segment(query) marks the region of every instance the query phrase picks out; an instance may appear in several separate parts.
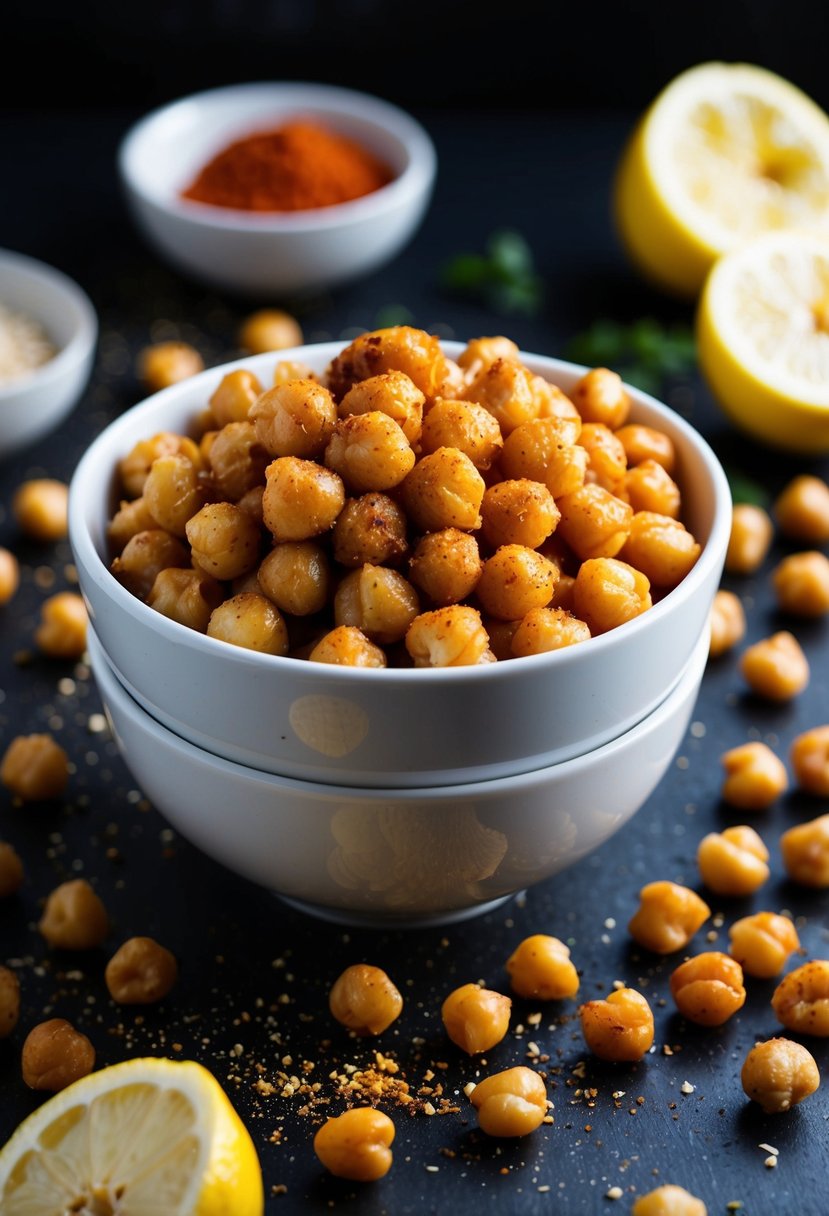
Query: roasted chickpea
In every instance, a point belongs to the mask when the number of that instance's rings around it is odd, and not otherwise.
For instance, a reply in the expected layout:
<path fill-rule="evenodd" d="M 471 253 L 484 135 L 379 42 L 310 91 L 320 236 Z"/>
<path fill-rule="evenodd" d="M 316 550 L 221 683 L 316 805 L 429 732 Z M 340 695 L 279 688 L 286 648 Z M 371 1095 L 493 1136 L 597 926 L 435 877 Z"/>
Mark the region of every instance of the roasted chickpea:
<path fill-rule="evenodd" d="M 186 568 L 190 563 L 189 554 L 180 541 L 162 529 L 154 527 L 139 532 L 129 538 L 119 557 L 114 558 L 110 568 L 115 577 L 134 595 L 141 599 L 147 597 L 160 570 L 171 567 Z"/>
<path fill-rule="evenodd" d="M 401 574 L 389 568 L 366 564 L 361 569 L 350 572 L 341 582 L 334 597 L 334 617 L 337 625 L 356 626 L 370 639 L 380 644 L 390 644 L 402 639 L 420 610 L 416 590 Z"/>
<path fill-rule="evenodd" d="M 50 947 L 69 950 L 91 950 L 101 945 L 109 932 L 109 918 L 101 899 L 85 879 L 77 879 L 62 883 L 49 894 L 38 928 Z"/>
<path fill-rule="evenodd" d="M 492 337 L 482 337 L 470 340 L 464 350 L 458 357 L 458 363 L 465 373 L 470 382 L 483 370 L 491 365 L 499 359 L 515 360 L 519 358 L 519 348 L 515 342 L 502 335 Z"/>
<path fill-rule="evenodd" d="M 654 460 L 646 460 L 625 472 L 620 492 L 628 501 L 635 513 L 643 511 L 652 512 L 675 519 L 679 516 L 681 505 L 681 496 L 679 488 L 660 463 Z"/>
<path fill-rule="evenodd" d="M 329 562 L 324 549 L 317 542 L 310 541 L 288 541 L 275 545 L 259 566 L 258 581 L 260 589 L 280 611 L 296 616 L 307 616 L 321 611 L 328 600 L 331 579 Z"/>
<path fill-rule="evenodd" d="M 224 500 L 239 502 L 247 492 L 261 485 L 269 459 L 268 453 L 259 441 L 255 425 L 250 419 L 245 421 L 229 423 L 214 435 L 207 454 L 212 481 L 217 495 Z"/>
<path fill-rule="evenodd" d="M 192 439 L 170 432 L 160 432 L 149 439 L 138 441 L 126 456 L 119 461 L 118 470 L 123 490 L 130 499 L 139 498 L 143 493 L 145 482 L 154 461 L 163 456 L 179 455 L 188 459 L 197 469 L 201 467 L 202 460 L 198 445 Z"/>
<path fill-rule="evenodd" d="M 502 435 L 506 436 L 519 425 L 537 417 L 540 405 L 532 383 L 532 375 L 517 360 L 500 358 L 480 371 L 463 394 L 464 398 L 484 406 L 496 419 L 501 429 Z"/>
<path fill-rule="evenodd" d="M 518 1066 L 488 1076 L 471 1091 L 470 1100 L 478 1112 L 478 1120 L 481 1130 L 491 1136 L 499 1138 L 517 1138 L 530 1133 L 540 1126 L 547 1114 L 547 1094 L 544 1082 L 537 1072 L 525 1066 Z"/>
<path fill-rule="evenodd" d="M 333 360 L 326 372 L 327 382 L 336 399 L 340 400 L 354 383 L 388 371 L 400 371 L 406 374 L 423 393 L 428 402 L 448 389 L 455 378 L 450 363 L 441 349 L 439 339 L 416 328 L 405 326 L 393 326 L 360 335 Z"/>
<path fill-rule="evenodd" d="M 546 607 L 552 597 L 559 574 L 557 566 L 535 550 L 520 544 L 505 544 L 500 547 L 485 561 L 476 588 L 476 594 L 485 612 L 504 621 L 521 619 L 534 608 Z"/>
<path fill-rule="evenodd" d="M 129 502 L 122 501 L 118 510 L 108 525 L 107 534 L 111 552 L 115 554 L 121 553 L 131 538 L 144 531 L 157 529 L 157 524 L 150 512 L 142 496 Z"/>
<path fill-rule="evenodd" d="M 105 983 L 112 999 L 123 1005 L 145 1005 L 159 1002 L 169 993 L 177 980 L 178 966 L 174 955 L 152 938 L 139 936 L 128 939 L 109 960 L 105 970 Z"/>
<path fill-rule="evenodd" d="M 571 392 L 571 397 L 583 420 L 588 423 L 601 423 L 614 430 L 624 425 L 630 412 L 630 402 L 620 376 L 616 373 L 600 366 L 589 371 L 576 383 Z"/>
<path fill-rule="evenodd" d="M 770 547 L 773 536 L 773 524 L 768 514 L 763 508 L 750 504 L 743 503 L 733 505 L 731 531 L 725 559 L 725 570 L 737 574 L 750 574 L 757 570 L 763 563 Z"/>
<path fill-rule="evenodd" d="M 11 844 L 0 840 L 0 899 L 7 898 L 17 892 L 23 884 L 24 872 L 22 862 L 17 852 Z"/>
<path fill-rule="evenodd" d="M 479 580 L 483 565 L 475 537 L 456 528 L 448 528 L 428 533 L 419 540 L 409 560 L 409 574 L 412 582 L 437 606 L 445 606 L 460 602 L 472 594 Z"/>
<path fill-rule="evenodd" d="M 627 424 L 615 430 L 616 437 L 621 442 L 626 454 L 628 466 L 632 467 L 655 461 L 667 474 L 672 474 L 675 466 L 675 448 L 672 440 L 666 433 L 642 424 Z"/>
<path fill-rule="evenodd" d="M 18 736 L 13 739 L 6 750 L 0 763 L 0 781 L 17 797 L 25 802 L 50 800 L 60 797 L 66 786 L 69 774 L 67 754 L 49 734 L 34 734 L 26 736 Z"/>
<path fill-rule="evenodd" d="M 829 888 L 829 814 L 824 814 L 808 822 L 797 825 L 784 832 L 780 840 L 780 848 L 785 868 L 790 878 L 801 885 L 817 888 Z"/>
<path fill-rule="evenodd" d="M 460 1049 L 471 1055 L 487 1051 L 501 1041 L 507 1033 L 512 1003 L 509 997 L 469 982 L 456 989 L 444 1000 L 441 1010 L 441 1017 L 448 1036 Z"/>
<path fill-rule="evenodd" d="M 587 451 L 588 457 L 587 481 L 597 483 L 615 494 L 619 492 L 624 483 L 627 466 L 627 457 L 623 446 L 609 427 L 597 422 L 584 422 L 580 433 L 579 444 Z"/>
<path fill-rule="evenodd" d="M 753 692 L 769 700 L 781 702 L 791 700 L 806 688 L 810 677 L 809 663 L 797 639 L 789 631 L 782 631 L 759 641 L 745 650 L 740 658 L 740 671 Z"/>
<path fill-rule="evenodd" d="M 414 446 L 420 441 L 423 419 L 424 395 L 405 373 L 398 371 L 391 371 L 367 379 L 352 386 L 339 403 L 338 412 L 340 418 L 377 411 L 385 414 L 399 425 L 409 443 Z"/>
<path fill-rule="evenodd" d="M 143 349 L 138 356 L 138 375 L 150 392 L 155 392 L 180 382 L 204 370 L 204 360 L 198 351 L 190 345 L 181 341 L 167 341 L 154 344 Z"/>
<path fill-rule="evenodd" d="M 576 407 L 569 397 L 557 386 L 549 382 L 543 376 L 532 374 L 530 380 L 531 386 L 537 405 L 537 415 L 538 419 L 551 418 L 565 419 L 575 422 L 580 428 L 582 421 L 581 417 Z"/>
<path fill-rule="evenodd" d="M 640 906 L 629 923 L 628 930 L 635 940 L 644 948 L 659 954 L 668 954 L 686 947 L 696 932 L 710 915 L 710 908 L 693 890 L 678 884 L 664 880 L 647 884 L 640 892 Z"/>
<path fill-rule="evenodd" d="M 420 531 L 429 532 L 452 527 L 464 530 L 473 530 L 481 526 L 480 508 L 485 490 L 483 478 L 469 458 L 457 448 L 442 447 L 420 459 L 402 483 L 403 503 L 409 518 Z"/>
<path fill-rule="evenodd" d="M 493 548 L 505 545 L 520 545 L 536 550 L 556 528 L 561 515 L 553 497 L 543 484 L 529 479 L 509 479 L 491 486 L 485 491 L 481 505 L 482 533 L 487 543 Z"/>
<path fill-rule="evenodd" d="M 202 571 L 190 569 L 166 568 L 158 573 L 146 601 L 150 607 L 178 623 L 201 632 L 206 632 L 212 611 L 224 600 L 224 593 L 220 583 Z"/>
<path fill-rule="evenodd" d="M 503 446 L 503 439 L 498 421 L 485 407 L 474 402 L 450 400 L 438 397 L 424 418 L 420 440 L 420 450 L 423 455 L 429 454 L 444 446 L 461 450 L 479 470 L 487 470 L 494 464 Z"/>
<path fill-rule="evenodd" d="M 249 410 L 263 391 L 262 385 L 253 373 L 245 369 L 236 369 L 223 377 L 218 386 L 209 399 L 210 410 L 214 421 L 220 429 L 229 423 L 244 421 L 248 418 Z"/>
<path fill-rule="evenodd" d="M 634 618 L 652 606 L 649 581 L 645 575 L 625 562 L 614 558 L 597 558 L 584 561 L 578 571 L 573 589 L 573 605 L 578 618 L 585 621 L 592 635 L 604 633 Z"/>
<path fill-rule="evenodd" d="M 80 658 L 85 651 L 88 616 L 83 598 L 77 593 L 65 591 L 50 597 L 43 602 L 40 609 L 41 621 L 34 634 L 35 644 L 42 653 L 54 658 L 69 660 Z"/>
<path fill-rule="evenodd" d="M 277 386 L 290 380 L 299 379 L 319 381 L 319 377 L 310 366 L 300 361 L 286 359 L 278 361 L 275 365 L 273 376 L 273 385 Z"/>
<path fill-rule="evenodd" d="M 578 973 L 570 958 L 570 950 L 564 943 L 555 937 L 543 934 L 536 934 L 524 939 L 510 956 L 506 965 L 513 991 L 523 999 L 558 1000 L 575 996 L 579 987 Z"/>
<path fill-rule="evenodd" d="M 374 565 L 394 564 L 406 554 L 408 547 L 406 518 L 402 510 L 392 498 L 378 492 L 370 492 L 357 498 L 348 500 L 336 520 L 333 531 L 333 555 L 340 566 L 357 567 L 367 562 Z"/>
<path fill-rule="evenodd" d="M 580 1006 L 579 1013 L 583 1034 L 588 1047 L 598 1058 L 614 1062 L 631 1062 L 639 1060 L 647 1053 L 653 1042 L 654 1034 L 654 1020 L 649 1004 L 643 995 L 631 988 L 623 988 L 612 991 L 606 999 L 592 1000 Z"/>
<path fill-rule="evenodd" d="M 205 487 L 194 464 L 186 456 L 172 455 L 157 458 L 151 466 L 144 485 L 143 499 L 157 526 L 180 538 L 184 537 L 188 520 L 200 509 L 206 499 Z"/>
<path fill-rule="evenodd" d="M 253 568 L 258 562 L 261 535 L 260 528 L 252 517 L 235 504 L 227 502 L 207 503 L 186 522 L 186 538 L 191 546 L 191 557 L 194 567 L 219 580 L 231 580 L 239 577 Z"/>
<path fill-rule="evenodd" d="M 820 617 L 829 613 L 829 559 L 821 552 L 815 550 L 788 555 L 772 571 L 772 583 L 780 609 L 788 614 L 806 617 Z"/>
<path fill-rule="evenodd" d="M 581 429 L 581 421 L 556 417 L 534 419 L 515 428 L 505 440 L 499 466 L 506 477 L 531 479 L 546 485 L 556 499 L 576 491 L 584 484 L 588 462 L 587 452 L 577 444 Z"/>
<path fill-rule="evenodd" d="M 313 380 L 299 379 L 284 382 L 263 393 L 250 408 L 249 417 L 254 425 L 258 441 L 271 457 L 292 456 L 316 460 L 321 457 L 334 431 L 337 419 L 337 407 L 329 390 Z"/>
<path fill-rule="evenodd" d="M 253 354 L 257 354 L 297 347 L 303 345 L 303 335 L 301 327 L 295 318 L 285 311 L 274 309 L 262 309 L 251 314 L 243 323 L 239 332 L 239 344 Z"/>
<path fill-rule="evenodd" d="M 28 1035 L 22 1047 L 22 1075 L 24 1083 L 32 1090 L 58 1092 L 93 1071 L 95 1060 L 95 1050 L 89 1039 L 64 1019 L 55 1018 L 36 1025 Z"/>
<path fill-rule="evenodd" d="M 709 889 L 720 895 L 737 897 L 752 894 L 769 878 L 768 851 L 760 836 L 750 826 L 740 825 L 727 828 L 721 833 L 711 832 L 702 839 L 697 849 L 697 860 L 702 880 Z"/>
<path fill-rule="evenodd" d="M 20 1006 L 20 985 L 16 974 L 10 968 L 0 965 L 0 1040 L 8 1037 L 16 1027 L 19 1018 Z"/>
<path fill-rule="evenodd" d="M 794 478 L 784 489 L 775 501 L 773 509 L 782 532 L 788 537 L 816 545 L 829 543 L 829 485 L 819 477 L 808 475 L 801 475 Z"/>
<path fill-rule="evenodd" d="M 561 572 L 549 606 L 553 609 L 558 609 L 575 616 L 575 578 L 571 575 Z M 583 621 L 586 632 L 585 636 L 589 636 L 589 629 Z"/>
<path fill-rule="evenodd" d="M 636 1199 L 631 1210 L 631 1216 L 707 1216 L 707 1206 L 699 1199 L 680 1186 L 672 1184 L 665 1184 Z"/>
<path fill-rule="evenodd" d="M 348 1110 L 336 1117 L 329 1117 L 314 1135 L 314 1150 L 321 1163 L 332 1175 L 353 1181 L 368 1182 L 381 1178 L 391 1169 L 392 1155 L 390 1148 L 395 1132 L 393 1121 L 384 1113 L 371 1107 L 356 1107 Z"/>
<path fill-rule="evenodd" d="M 718 657 L 734 647 L 744 637 L 746 630 L 746 621 L 742 603 L 734 593 L 720 589 L 715 595 L 710 618 L 710 632 L 709 655 L 713 658 Z"/>
<path fill-rule="evenodd" d="M 12 513 L 19 527 L 27 537 L 38 542 L 49 543 L 62 539 L 67 535 L 68 501 L 68 487 L 63 482 L 45 478 L 28 480 L 19 486 L 12 498 Z"/>
<path fill-rule="evenodd" d="M 731 749 L 720 756 L 726 775 L 721 792 L 722 799 L 734 807 L 752 810 L 762 810 L 767 808 L 788 788 L 788 778 L 785 765 L 766 744 L 759 741 L 752 741 Z"/>
<path fill-rule="evenodd" d="M 776 1017 L 787 1028 L 797 1033 L 829 1037 L 829 960 L 811 960 L 784 976 L 772 995 L 771 1004 Z"/>
<path fill-rule="evenodd" d="M 582 561 L 597 558 L 612 558 L 622 549 L 629 535 L 633 518 L 633 510 L 629 505 L 598 484 L 586 484 L 579 489 L 557 499 L 557 504 L 561 512 L 559 531 L 565 541 Z"/>
<path fill-rule="evenodd" d="M 710 951 L 694 956 L 678 966 L 671 974 L 670 985 L 672 995 L 679 1011 L 686 1018 L 700 1025 L 707 1026 L 720 1026 L 744 1005 L 746 997 L 742 969 L 739 963 L 726 954 L 716 951 Z"/>
<path fill-rule="evenodd" d="M 506 660 L 514 657 L 512 650 L 512 641 L 521 621 L 502 621 L 492 617 L 486 617 L 482 622 L 489 639 L 489 648 L 493 657 L 498 660 Z"/>
<path fill-rule="evenodd" d="M 388 666 L 384 651 L 366 637 L 358 627 L 342 625 L 325 634 L 313 647 L 308 656 L 310 661 L 349 666 L 379 668 Z"/>
<path fill-rule="evenodd" d="M 739 962 L 746 973 L 757 978 L 769 979 L 780 973 L 790 955 L 799 948 L 800 943 L 796 928 L 789 918 L 770 912 L 759 912 L 737 920 L 729 930 L 731 955 Z"/>
<path fill-rule="evenodd" d="M 329 1007 L 332 1015 L 336 1020 L 359 1036 L 378 1035 L 384 1032 L 400 1015 L 403 1005 L 402 996 L 385 971 L 369 964 L 356 964 L 347 968 L 334 983 L 329 994 Z"/>
<path fill-rule="evenodd" d="M 6 548 L 0 546 L 0 606 L 7 604 L 14 596 L 19 585 L 19 567 L 16 557 Z"/>
<path fill-rule="evenodd" d="M 325 450 L 325 465 L 340 475 L 350 490 L 359 494 L 371 491 L 385 491 L 399 485 L 415 465 L 415 454 L 401 427 L 384 412 L 372 411 L 367 413 L 348 415 L 337 423 Z"/>
<path fill-rule="evenodd" d="M 489 646 L 489 637 L 483 625 L 480 614 L 477 610 L 467 605 L 455 604 L 420 614 L 414 619 L 407 632 L 405 640 L 406 648 L 416 667 L 433 667 L 474 665 L 495 661 Z"/>
<path fill-rule="evenodd" d="M 806 731 L 800 734 L 793 740 L 790 751 L 790 758 L 796 781 L 800 788 L 811 794 L 825 798 L 829 798 L 829 723 Z"/>
<path fill-rule="evenodd" d="M 266 596 L 252 592 L 244 592 L 235 595 L 217 606 L 211 614 L 207 628 L 207 635 L 230 644 L 265 654 L 284 655 L 288 653 L 289 645 L 287 626 L 279 610 Z"/>
<path fill-rule="evenodd" d="M 744 1091 L 749 1098 L 758 1103 L 766 1114 L 775 1114 L 787 1111 L 817 1090 L 821 1081 L 818 1067 L 810 1052 L 800 1044 L 784 1038 L 774 1038 L 757 1044 L 748 1052 L 741 1071 L 741 1081 Z"/>
<path fill-rule="evenodd" d="M 672 589 L 689 573 L 699 557 L 701 546 L 679 520 L 652 512 L 642 511 L 633 514 L 629 534 L 621 551 L 621 558 L 644 574 L 652 585 Z"/>
<path fill-rule="evenodd" d="M 588 640 L 591 635 L 587 624 L 563 609 L 542 607 L 530 610 L 521 620 L 512 634 L 510 645 L 510 651 L 513 657 L 522 657 L 556 650 Z"/>
<path fill-rule="evenodd" d="M 266 470 L 267 482 L 263 498 L 264 522 L 277 542 L 305 540 L 326 532 L 332 527 L 345 502 L 345 490 L 342 480 L 337 473 L 316 463 L 293 457 L 281 457 L 271 463 Z"/>

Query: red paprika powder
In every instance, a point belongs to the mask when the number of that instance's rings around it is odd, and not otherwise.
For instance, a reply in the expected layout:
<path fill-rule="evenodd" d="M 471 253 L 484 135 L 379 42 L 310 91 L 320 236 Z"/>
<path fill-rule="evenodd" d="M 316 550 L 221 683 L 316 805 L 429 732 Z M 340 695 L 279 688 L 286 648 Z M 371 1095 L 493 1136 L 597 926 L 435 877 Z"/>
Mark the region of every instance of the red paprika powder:
<path fill-rule="evenodd" d="M 232 143 L 205 165 L 192 184 L 181 193 L 183 198 L 227 208 L 255 211 L 296 211 L 326 207 L 364 196 L 387 184 L 394 177 L 388 166 L 353 140 L 308 121 L 291 121 L 275 130 L 256 133 Z"/>

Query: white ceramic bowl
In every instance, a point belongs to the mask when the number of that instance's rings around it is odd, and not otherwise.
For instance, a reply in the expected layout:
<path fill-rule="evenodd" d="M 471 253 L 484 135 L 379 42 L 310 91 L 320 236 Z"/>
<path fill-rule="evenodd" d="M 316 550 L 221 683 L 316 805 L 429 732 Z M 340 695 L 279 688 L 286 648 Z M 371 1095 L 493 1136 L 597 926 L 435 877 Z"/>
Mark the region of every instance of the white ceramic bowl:
<path fill-rule="evenodd" d="M 70 490 L 69 530 L 82 591 L 103 648 L 131 694 L 163 724 L 200 747 L 237 762 L 293 778 L 354 785 L 421 786 L 488 780 L 544 767 L 598 747 L 638 723 L 662 701 L 684 671 L 701 634 L 705 633 L 730 531 L 731 500 L 724 474 L 709 447 L 690 426 L 662 405 L 632 389 L 633 417 L 666 430 L 676 445 L 688 525 L 705 546 L 696 565 L 682 583 L 645 614 L 607 634 L 558 652 L 476 667 L 417 670 L 365 670 L 256 654 L 192 631 L 152 610 L 122 587 L 108 570 L 106 524 L 117 504 L 116 464 L 135 442 L 165 429 L 187 429 L 227 368 L 215 369 L 163 391 L 120 417 L 95 440 L 77 468 Z M 567 390 L 585 369 L 537 356 L 523 356 L 526 364 Z M 298 349 L 295 356 L 321 372 L 342 347 L 339 342 Z M 278 355 L 265 355 L 239 361 L 268 383 Z M 447 342 L 446 353 L 457 356 L 461 345 Z"/>
<path fill-rule="evenodd" d="M 57 352 L 54 357 L 33 371 L 6 385 L 0 385 L 0 458 L 9 456 L 51 431 L 73 408 L 86 386 L 90 375 L 97 337 L 97 318 L 90 300 L 77 284 L 61 272 L 44 263 L 15 252 L 0 249 L 0 302 L 12 312 L 25 315 L 40 323 Z"/>
<path fill-rule="evenodd" d="M 149 114 L 128 133 L 119 152 L 120 173 L 133 216 L 150 243 L 178 269 L 199 280 L 224 289 L 263 296 L 340 285 L 380 267 L 400 251 L 420 223 L 431 196 L 436 167 L 435 149 L 425 130 L 407 113 L 377 98 L 354 91 L 320 84 L 288 83 L 252 83 L 218 89 L 190 96 Z M 196 203 L 179 197 L 207 161 L 234 140 L 258 130 L 272 129 L 294 116 L 308 117 L 357 141 L 381 158 L 396 173 L 393 182 L 369 195 L 336 206 L 292 213 L 255 213 Z"/>
<path fill-rule="evenodd" d="M 89 651 L 92 668 L 120 750 L 137 783 L 162 814 L 189 840 L 231 869 L 315 913 L 355 923 L 423 923 L 456 919 L 489 909 L 494 903 L 554 874 L 602 844 L 638 810 L 662 779 L 686 730 L 706 664 L 708 637 L 698 639 L 688 668 L 673 692 L 650 716 L 620 737 L 581 757 L 537 771 L 488 782 L 406 790 L 343 787 L 296 781 L 240 766 L 199 749 L 170 732 L 140 707 L 119 684 L 93 631 L 89 633 Z"/>

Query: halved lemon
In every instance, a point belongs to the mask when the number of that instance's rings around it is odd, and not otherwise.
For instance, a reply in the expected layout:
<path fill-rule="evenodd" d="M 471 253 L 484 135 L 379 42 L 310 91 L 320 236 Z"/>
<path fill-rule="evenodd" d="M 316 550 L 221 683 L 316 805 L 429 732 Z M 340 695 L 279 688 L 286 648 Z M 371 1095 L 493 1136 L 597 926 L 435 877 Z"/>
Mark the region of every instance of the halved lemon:
<path fill-rule="evenodd" d="M 5 1216 L 226 1216 L 261 1216 L 264 1208 L 261 1168 L 250 1137 L 215 1077 L 196 1063 L 142 1057 L 94 1072 L 51 1098 L 23 1122 L 0 1153 L 0 1211 Z"/>
<path fill-rule="evenodd" d="M 810 454 L 829 451 L 829 236 L 787 231 L 767 234 L 717 261 L 706 282 L 697 315 L 698 361 L 716 399 L 739 426 L 768 443 L 795 452 Z"/>
<path fill-rule="evenodd" d="M 695 297 L 715 259 L 740 244 L 772 229 L 829 227 L 829 116 L 799 89 L 770 71 L 750 65 L 713 62 L 695 66 L 675 78 L 651 104 L 627 145 L 616 176 L 614 206 L 619 233 L 633 261 L 657 284 L 683 295 Z"/>

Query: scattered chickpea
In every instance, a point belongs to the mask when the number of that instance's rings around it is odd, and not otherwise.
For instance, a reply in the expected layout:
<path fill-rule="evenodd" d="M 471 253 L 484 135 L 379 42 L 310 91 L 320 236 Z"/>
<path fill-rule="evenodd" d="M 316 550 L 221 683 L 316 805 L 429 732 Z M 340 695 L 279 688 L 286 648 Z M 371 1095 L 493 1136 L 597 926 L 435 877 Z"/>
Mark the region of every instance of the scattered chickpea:
<path fill-rule="evenodd" d="M 665 1184 L 636 1199 L 631 1210 L 631 1216 L 707 1216 L 707 1208 L 703 1201 L 696 1197 L 680 1186 L 673 1184 Z"/>
<path fill-rule="evenodd" d="M 771 1003 L 776 1017 L 786 1028 L 800 1034 L 809 1034 L 821 1037 L 829 1037 L 829 960 L 812 960 L 784 976 L 773 993 Z"/>
<path fill-rule="evenodd" d="M 807 822 L 792 827 L 781 836 L 780 847 L 785 868 L 790 877 L 799 884 L 815 888 L 829 888 L 829 812 Z"/>
<path fill-rule="evenodd" d="M 820 545 L 829 542 L 829 485 L 818 477 L 810 475 L 799 475 L 789 483 L 775 501 L 774 510 L 778 523 L 783 533 L 790 538 Z"/>
<path fill-rule="evenodd" d="M 57 798 L 64 792 L 68 779 L 68 758 L 66 753 L 49 734 L 33 734 L 26 736 L 16 736 L 9 745 L 0 764 L 0 781 L 23 801 L 43 801 Z"/>
<path fill-rule="evenodd" d="M 627 927 L 640 946 L 656 953 L 665 954 L 683 949 L 710 915 L 710 908 L 693 890 L 669 881 L 658 881 L 647 885 L 640 891 L 640 905 Z"/>
<path fill-rule="evenodd" d="M 403 1005 L 401 994 L 389 977 L 382 969 L 366 964 L 356 964 L 347 968 L 336 980 L 329 993 L 329 1008 L 334 1018 L 359 1036 L 376 1035 L 383 1033 L 399 1016 Z"/>
<path fill-rule="evenodd" d="M 726 828 L 722 833 L 710 832 L 700 842 L 697 853 L 697 860 L 702 880 L 709 889 L 720 895 L 738 897 L 753 893 L 768 879 L 770 871 L 767 863 L 769 855 L 767 848 L 753 828 L 744 825 Z"/>
<path fill-rule="evenodd" d="M 711 951 L 694 956 L 678 966 L 670 976 L 671 993 L 679 1011 L 683 1016 L 700 1025 L 707 1026 L 720 1026 L 744 1005 L 746 997 L 742 969 L 739 963 L 723 952 Z"/>
<path fill-rule="evenodd" d="M 773 525 L 769 514 L 761 507 L 746 503 L 734 505 L 732 512 L 732 523 L 725 561 L 725 569 L 731 573 L 748 574 L 755 572 L 763 563 L 770 547 L 773 536 Z"/>
<path fill-rule="evenodd" d="M 829 724 L 813 728 L 797 736 L 791 744 L 790 757 L 795 779 L 800 788 L 809 793 L 824 798 L 829 797 Z"/>
<path fill-rule="evenodd" d="M 510 976 L 512 989 L 519 997 L 546 1000 L 557 1000 L 575 996 L 579 987 L 579 976 L 570 958 L 570 951 L 566 944 L 555 937 L 542 934 L 535 934 L 524 939 L 507 960 L 506 968 Z"/>
<path fill-rule="evenodd" d="M 54 1018 L 37 1025 L 31 1030 L 22 1047 L 22 1074 L 24 1083 L 32 1089 L 40 1091 L 59 1091 L 92 1072 L 95 1062 L 95 1050 L 89 1039 L 64 1019 Z"/>
<path fill-rule="evenodd" d="M 314 1151 L 324 1167 L 334 1176 L 360 1182 L 376 1181 L 386 1175 L 392 1164 L 391 1144 L 395 1134 L 394 1124 L 386 1114 L 371 1107 L 356 1107 L 338 1116 L 329 1118 L 316 1133 L 314 1139 Z"/>
<path fill-rule="evenodd" d="M 67 534 L 68 522 L 68 487 L 62 482 L 52 479 L 33 479 L 23 483 L 14 494 L 12 502 L 12 512 L 21 530 L 31 539 L 45 543 L 53 542 L 64 538 Z"/>
<path fill-rule="evenodd" d="M 0 546 L 0 605 L 4 605 L 10 601 L 17 591 L 19 584 L 19 567 L 16 557 L 6 548 Z"/>
<path fill-rule="evenodd" d="M 743 651 L 740 662 L 741 671 L 752 691 L 770 700 L 783 702 L 790 700 L 804 690 L 809 681 L 810 674 L 808 661 L 796 638 L 788 631 L 781 631 L 758 642 Z"/>
<path fill-rule="evenodd" d="M 151 938 L 138 936 L 127 940 L 110 959 L 105 970 L 105 982 L 112 999 L 123 1005 L 144 1005 L 159 1002 L 170 992 L 178 977 L 178 966 L 174 954 Z"/>
<path fill-rule="evenodd" d="M 48 898 L 38 928 L 50 947 L 71 950 L 90 950 L 101 945 L 109 932 L 109 919 L 105 908 L 100 898 L 85 879 L 76 879 L 62 883 L 51 892 Z"/>
<path fill-rule="evenodd" d="M 743 639 L 746 631 L 746 620 L 742 603 L 734 593 L 720 588 L 715 595 L 710 620 L 710 635 L 709 654 L 713 659 L 727 652 Z"/>
<path fill-rule="evenodd" d="M 503 1039 L 508 1029 L 512 1002 L 509 997 L 469 982 L 453 991 L 443 1002 L 441 1015 L 448 1037 L 462 1050 L 471 1055 L 487 1051 Z"/>
<path fill-rule="evenodd" d="M 773 1038 L 756 1044 L 748 1053 L 741 1069 L 741 1080 L 744 1091 L 749 1098 L 758 1103 L 766 1114 L 783 1113 L 816 1091 L 821 1081 L 818 1067 L 810 1052 L 800 1044 L 784 1038 Z"/>
<path fill-rule="evenodd" d="M 6 898 L 16 893 L 21 887 L 24 877 L 24 871 L 22 862 L 18 854 L 12 845 L 4 841 L 0 841 L 0 898 Z"/>
<path fill-rule="evenodd" d="M 764 742 L 752 741 L 726 751 L 720 758 L 726 774 L 721 793 L 723 800 L 731 805 L 742 809 L 761 810 L 770 806 L 788 788 L 788 778 L 785 766 L 776 754 Z"/>
<path fill-rule="evenodd" d="M 753 977 L 767 979 L 778 975 L 782 970 L 788 958 L 800 945 L 798 934 L 793 922 L 786 917 L 770 912 L 762 911 L 737 920 L 729 929 L 730 953 L 741 965 L 744 971 Z"/>
<path fill-rule="evenodd" d="M 470 1100 L 478 1112 L 479 1127 L 490 1136 L 501 1138 L 515 1138 L 529 1134 L 542 1124 L 547 1112 L 547 1094 L 544 1082 L 537 1072 L 525 1066 L 518 1066 L 490 1075 L 476 1085 L 470 1096 Z"/>
<path fill-rule="evenodd" d="M 622 988 L 613 991 L 607 998 L 589 1001 L 578 1008 L 582 1029 L 588 1048 L 601 1059 L 613 1062 L 631 1062 L 639 1060 L 647 1053 L 653 1042 L 654 1034 L 654 1019 L 648 1002 L 642 994 L 632 988 Z"/>
<path fill-rule="evenodd" d="M 253 354 L 283 350 L 303 345 L 303 335 L 301 327 L 293 316 L 281 310 L 271 309 L 263 309 L 252 314 L 243 323 L 239 332 L 239 344 Z"/>
<path fill-rule="evenodd" d="M 199 352 L 189 344 L 179 341 L 165 341 L 143 348 L 138 357 L 138 376 L 149 391 L 154 392 L 180 382 L 204 370 L 204 362 Z"/>
<path fill-rule="evenodd" d="M 20 1008 L 20 987 L 17 975 L 8 967 L 0 965 L 0 1041 L 10 1035 L 18 1023 Z"/>
<path fill-rule="evenodd" d="M 807 617 L 820 617 L 829 613 L 829 559 L 821 552 L 813 550 L 788 555 L 776 566 L 771 575 L 773 587 L 781 610 L 792 615 Z"/>
<path fill-rule="evenodd" d="M 88 616 L 84 601 L 80 595 L 73 592 L 65 591 L 48 598 L 41 606 L 41 622 L 35 632 L 34 640 L 41 652 L 51 657 L 67 660 L 79 659 L 85 651 Z"/>

